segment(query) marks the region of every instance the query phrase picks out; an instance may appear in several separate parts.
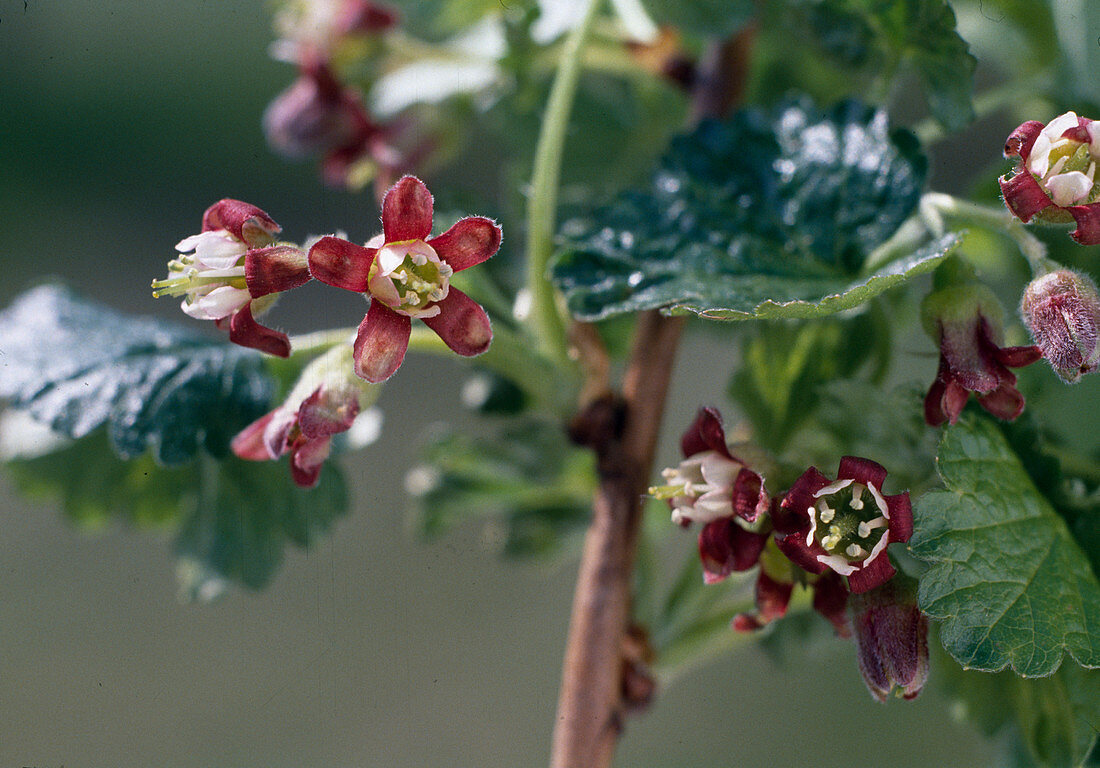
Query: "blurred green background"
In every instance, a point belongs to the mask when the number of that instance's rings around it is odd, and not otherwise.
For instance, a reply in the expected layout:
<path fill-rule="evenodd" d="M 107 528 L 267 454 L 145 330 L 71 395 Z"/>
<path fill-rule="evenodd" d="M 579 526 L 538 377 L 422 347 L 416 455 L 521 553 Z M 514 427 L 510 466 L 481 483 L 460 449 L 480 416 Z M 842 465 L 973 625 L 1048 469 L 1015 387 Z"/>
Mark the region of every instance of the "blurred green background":
<path fill-rule="evenodd" d="M 60 510 L 24 501 L 0 475 L 0 766 L 417 766 L 537 766 L 546 764 L 575 567 L 572 555 L 553 565 L 512 565 L 489 554 L 480 529 L 471 525 L 433 545 L 416 544 L 407 531 L 401 478 L 416 456 L 417 436 L 457 410 L 458 364 L 412 358 L 382 396 L 388 423 L 403 425 L 363 452 L 343 461 L 356 504 L 325 542 L 308 552 L 292 552 L 270 587 L 258 594 L 236 588 L 213 606 L 177 602 L 168 533 L 110 527 L 90 534 L 68 525 Z M 290 164 L 268 152 L 258 123 L 263 107 L 295 76 L 291 67 L 268 59 L 271 7 L 243 0 L 181 2 L 0 0 L 0 265 L 0 307 L 45 276 L 56 276 L 85 294 L 124 310 L 186 322 L 173 301 L 154 302 L 148 292 L 179 239 L 196 231 L 203 208 L 222 196 L 238 197 L 265 208 L 293 240 L 343 227 L 357 240 L 372 235 L 378 217 L 374 200 L 321 188 L 314 164 Z M 995 763 L 995 747 L 952 720 L 948 705 L 931 690 L 912 704 L 875 705 L 862 687 L 852 644 L 833 640 L 780 670 L 754 647 L 725 655 L 660 691 L 650 713 L 628 722 L 618 766 L 972 766 Z M 721 402 L 722 381 L 696 375 L 722 348 L 705 338 L 690 341 L 675 380 L 665 433 L 676 435 L 700 402 Z M 275 321 L 290 332 L 356 322 L 364 306 L 357 297 L 325 291 L 325 317 L 317 316 L 310 286 L 284 302 Z M 675 563 L 695 547 L 687 533 L 665 549 Z"/>

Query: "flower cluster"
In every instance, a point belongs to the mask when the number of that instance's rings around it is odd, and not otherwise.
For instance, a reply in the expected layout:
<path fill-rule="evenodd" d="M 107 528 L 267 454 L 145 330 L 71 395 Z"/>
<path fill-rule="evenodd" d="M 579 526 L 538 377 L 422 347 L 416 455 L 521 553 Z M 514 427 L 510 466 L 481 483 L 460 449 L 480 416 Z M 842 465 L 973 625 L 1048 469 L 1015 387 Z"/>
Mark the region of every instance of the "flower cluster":
<path fill-rule="evenodd" d="M 703 524 L 698 546 L 707 584 L 759 565 L 755 590 L 756 612 L 739 614 L 733 621 L 734 630 L 756 630 L 785 615 L 795 586 L 801 585 L 813 591 L 813 607 L 833 625 L 838 635 L 848 638 L 854 629 L 860 652 L 860 666 L 872 695 L 881 700 L 896 683 L 907 699 L 919 693 L 927 673 L 926 621 L 912 601 L 892 585 L 900 578 L 886 550 L 891 543 L 907 542 L 912 534 L 912 514 L 908 493 L 884 495 L 885 469 L 868 458 L 842 457 L 835 481 L 811 466 L 787 492 L 769 498 L 763 477 L 729 452 L 718 412 L 704 407 L 682 437 L 683 462 L 662 472 L 666 484 L 648 489 L 651 495 L 669 501 L 673 521 L 685 527 L 696 521 Z"/>
<path fill-rule="evenodd" d="M 1013 214 L 1026 223 L 1035 217 L 1052 222 L 1076 222 L 1076 228 L 1071 235 L 1080 244 L 1091 245 L 1100 243 L 1100 188 L 1096 183 L 1096 167 L 1100 152 L 1100 124 L 1067 111 L 1045 125 L 1037 121 L 1026 121 L 1011 133 L 1004 147 L 1005 158 L 1017 158 L 1017 172 L 1000 178 L 1000 186 L 1006 204 Z"/>

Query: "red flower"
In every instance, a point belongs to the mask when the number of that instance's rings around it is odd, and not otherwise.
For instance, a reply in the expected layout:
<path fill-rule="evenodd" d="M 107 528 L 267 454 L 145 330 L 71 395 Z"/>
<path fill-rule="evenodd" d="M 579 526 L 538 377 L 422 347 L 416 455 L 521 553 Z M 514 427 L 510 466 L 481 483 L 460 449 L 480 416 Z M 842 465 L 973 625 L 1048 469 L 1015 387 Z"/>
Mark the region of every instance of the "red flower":
<path fill-rule="evenodd" d="M 193 317 L 214 320 L 219 328 L 228 327 L 230 340 L 234 343 L 282 357 L 289 356 L 290 346 L 287 336 L 257 323 L 254 318 L 273 305 L 278 293 L 297 287 L 310 280 L 307 262 L 301 250 L 292 244 L 276 242 L 274 236 L 282 229 L 266 213 L 257 207 L 237 200 L 223 199 L 208 208 L 203 216 L 201 233 L 184 239 L 176 247 L 183 255 L 169 263 L 170 277 L 152 283 L 155 296 L 184 296 L 182 310 Z"/>
<path fill-rule="evenodd" d="M 763 478 L 730 453 L 726 444 L 720 414 L 714 408 L 703 408 L 680 440 L 684 459 L 677 467 L 662 471 L 667 485 L 649 488 L 649 494 L 667 500 L 672 510 L 672 521 L 685 526 L 695 521 L 705 523 L 699 537 L 699 551 L 707 583 L 719 582 L 733 572 L 745 571 L 756 565 L 769 534 L 749 528 L 769 505 Z"/>
<path fill-rule="evenodd" d="M 1036 346 L 1001 347 L 1001 308 L 992 292 L 978 283 L 951 286 L 934 292 L 925 299 L 922 313 L 930 333 L 940 346 L 939 371 L 924 401 L 925 421 L 932 426 L 956 422 L 971 392 L 977 393 L 979 404 L 993 415 L 1005 420 L 1014 420 L 1022 411 L 1026 400 L 1016 387 L 1016 376 L 1007 368 L 1027 366 L 1041 358 L 1041 351 Z"/>
<path fill-rule="evenodd" d="M 328 284 L 370 296 L 370 309 L 359 327 L 354 346 L 354 370 L 358 376 L 375 383 L 389 378 L 402 363 L 408 344 L 413 316 L 421 319 L 453 350 L 464 357 L 484 353 L 492 339 L 490 320 L 482 307 L 449 283 L 452 274 L 485 261 L 499 250 L 501 229 L 486 217 L 465 217 L 440 236 L 430 239 L 433 211 L 432 197 L 423 183 L 415 177 L 405 176 L 386 193 L 382 208 L 383 235 L 377 239 L 377 247 L 359 246 L 332 235 L 321 239 L 309 250 L 309 269 L 314 277 Z"/>
<path fill-rule="evenodd" d="M 1100 191 L 1095 182 L 1096 160 L 1100 155 L 1100 124 L 1067 111 L 1045 126 L 1037 121 L 1028 121 L 1018 127 L 1005 142 L 1004 156 L 1019 158 L 1016 174 L 999 179 L 1004 201 L 1012 213 L 1026 223 L 1034 216 L 1053 222 L 1076 222 L 1076 229 L 1070 234 L 1079 244 L 1090 245 L 1100 243 Z"/>
<path fill-rule="evenodd" d="M 285 402 L 241 431 L 231 442 L 232 451 L 240 458 L 257 461 L 273 460 L 289 453 L 292 478 L 297 485 L 310 488 L 317 483 L 323 462 L 329 456 L 331 437 L 350 428 L 360 409 L 359 394 L 354 386 L 332 386 L 322 382 L 303 399 L 293 393 Z"/>
<path fill-rule="evenodd" d="M 889 580 L 896 573 L 885 550 L 890 542 L 907 542 L 912 534 L 912 515 L 908 492 L 892 496 L 882 496 L 881 488 L 887 473 L 881 465 L 867 459 L 848 456 L 841 459 L 837 481 L 831 482 L 813 466 L 799 478 L 774 510 L 773 520 L 777 545 L 793 562 L 811 573 L 820 574 L 830 570 L 847 577 L 849 588 L 853 593 L 865 592 Z"/>

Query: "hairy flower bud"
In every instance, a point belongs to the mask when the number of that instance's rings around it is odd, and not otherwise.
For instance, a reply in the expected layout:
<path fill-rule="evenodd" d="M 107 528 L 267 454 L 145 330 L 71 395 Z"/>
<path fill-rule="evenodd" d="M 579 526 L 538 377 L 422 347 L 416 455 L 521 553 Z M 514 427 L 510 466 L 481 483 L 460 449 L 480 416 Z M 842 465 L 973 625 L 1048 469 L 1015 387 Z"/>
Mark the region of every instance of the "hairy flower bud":
<path fill-rule="evenodd" d="M 1083 374 L 1095 371 L 1100 363 L 1100 348 L 1096 345 L 1100 326 L 1100 295 L 1094 282 L 1086 275 L 1068 270 L 1059 270 L 1038 277 L 1027 286 L 1021 302 L 1021 314 L 1035 341 L 1054 370 L 1066 383 L 1075 383 Z"/>
<path fill-rule="evenodd" d="M 899 694 L 906 699 L 913 699 L 921 692 L 928 675 L 928 620 L 917 608 L 913 581 L 900 576 L 868 592 L 852 597 L 850 606 L 857 645 L 860 670 L 871 694 L 877 701 L 884 702 L 895 685 L 900 689 Z"/>

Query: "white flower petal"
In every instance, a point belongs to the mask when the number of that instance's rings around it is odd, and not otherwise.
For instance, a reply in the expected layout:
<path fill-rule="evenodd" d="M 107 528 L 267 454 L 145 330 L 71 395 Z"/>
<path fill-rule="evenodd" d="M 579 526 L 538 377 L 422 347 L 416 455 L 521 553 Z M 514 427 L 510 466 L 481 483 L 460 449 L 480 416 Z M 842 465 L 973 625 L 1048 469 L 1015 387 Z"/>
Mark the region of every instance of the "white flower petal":
<path fill-rule="evenodd" d="M 190 302 L 184 301 L 181 306 L 186 314 L 197 319 L 218 320 L 231 315 L 245 305 L 252 298 L 246 289 L 239 289 L 228 286 L 221 286 L 204 295 L 199 296 Z"/>
<path fill-rule="evenodd" d="M 1075 204 L 1087 198 L 1093 187 L 1093 182 L 1086 174 L 1079 171 L 1073 171 L 1054 175 L 1045 181 L 1044 185 L 1050 194 L 1055 205 L 1062 207 Z"/>

